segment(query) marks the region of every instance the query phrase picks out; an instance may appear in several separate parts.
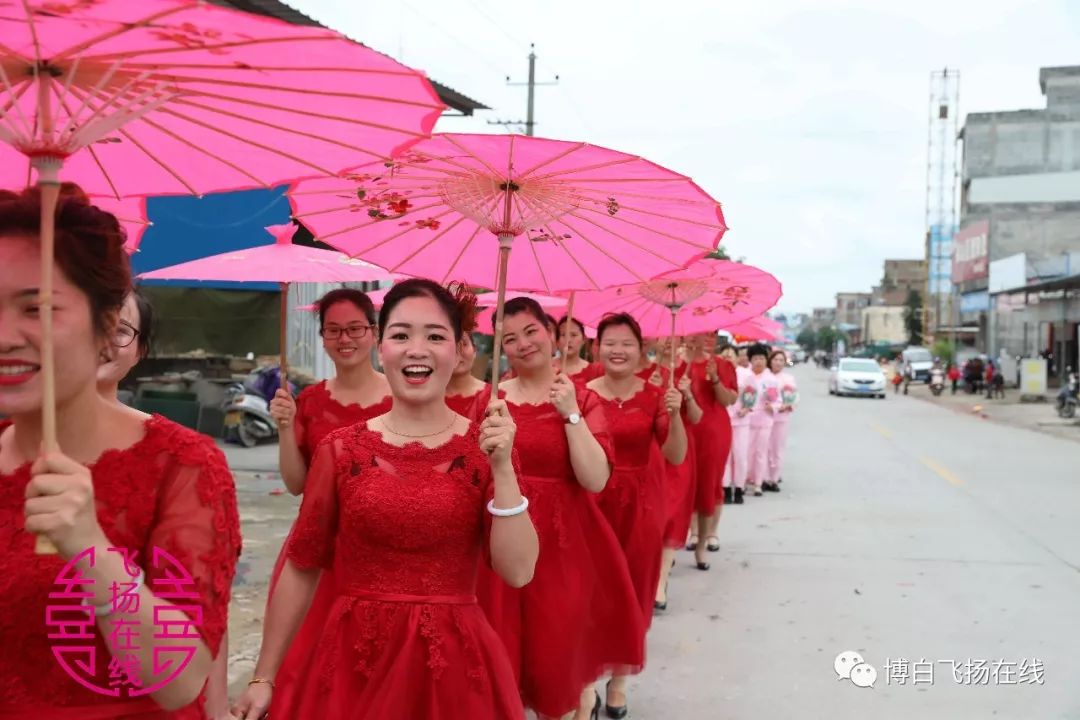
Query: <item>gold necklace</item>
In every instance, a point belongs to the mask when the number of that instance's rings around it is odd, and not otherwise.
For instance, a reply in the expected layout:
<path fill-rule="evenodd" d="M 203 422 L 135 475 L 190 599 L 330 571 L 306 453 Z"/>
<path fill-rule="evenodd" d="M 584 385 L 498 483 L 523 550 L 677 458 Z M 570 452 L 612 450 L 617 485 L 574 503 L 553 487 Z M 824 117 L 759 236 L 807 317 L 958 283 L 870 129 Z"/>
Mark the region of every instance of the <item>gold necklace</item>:
<path fill-rule="evenodd" d="M 396 436 L 414 439 L 421 439 L 433 437 L 444 433 L 451 429 L 458 418 L 453 417 L 448 425 L 437 431 L 425 434 L 408 434 L 397 431 L 390 427 L 384 417 L 380 419 L 385 429 Z"/>
<path fill-rule="evenodd" d="M 616 403 L 619 408 L 621 408 L 625 402 L 633 397 L 633 392 L 628 398 L 623 398 L 615 393 L 608 380 L 606 374 L 603 378 L 604 387 L 611 396 L 611 399 Z"/>

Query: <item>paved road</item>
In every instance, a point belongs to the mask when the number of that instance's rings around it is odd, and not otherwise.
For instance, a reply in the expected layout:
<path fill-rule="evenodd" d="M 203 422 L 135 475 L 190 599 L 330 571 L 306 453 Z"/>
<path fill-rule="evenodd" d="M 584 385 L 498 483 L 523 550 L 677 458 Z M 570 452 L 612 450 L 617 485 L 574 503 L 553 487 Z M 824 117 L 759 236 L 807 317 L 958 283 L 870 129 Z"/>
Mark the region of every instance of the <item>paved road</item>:
<path fill-rule="evenodd" d="M 804 401 L 793 422 L 785 491 L 726 509 L 721 526 L 722 549 L 708 574 L 690 568 L 684 552 L 672 581 L 668 613 L 654 623 L 650 639 L 651 662 L 633 695 L 634 717 L 773 718 L 1014 718 L 1026 720 L 1080 717 L 1080 456 L 1076 443 L 969 417 L 911 398 L 832 398 L 826 394 L 826 372 L 805 366 L 796 370 Z M 856 650 L 877 670 L 878 680 L 871 690 L 838 679 L 832 667 L 837 653 Z M 956 684 L 952 659 L 962 675 L 965 660 L 1007 661 L 985 686 Z M 887 683 L 885 662 L 902 658 L 910 662 L 908 684 Z M 1043 684 L 1027 684 L 1036 674 L 1034 658 L 1043 663 Z M 934 683 L 928 684 L 924 659 L 934 664 Z M 1015 684 L 1025 658 L 1024 684 Z"/>
<path fill-rule="evenodd" d="M 804 401 L 793 422 L 785 491 L 728 508 L 721 523 L 722 549 L 708 574 L 691 569 L 689 553 L 681 553 L 671 582 L 669 611 L 653 623 L 648 669 L 631 690 L 632 719 L 704 718 L 951 719 L 999 718 L 1037 720 L 1080 717 L 1080 452 L 1076 443 L 971 417 L 914 398 L 842 399 L 827 396 L 824 370 L 796 368 Z M 238 476 L 246 546 L 231 619 L 233 688 L 241 690 L 257 647 L 266 575 L 297 507 L 294 498 L 267 495 L 278 481 L 241 472 Z M 843 650 L 857 651 L 879 672 L 875 688 L 863 689 L 836 678 L 833 659 Z M 1013 662 L 984 686 L 956 684 L 951 662 L 969 660 Z M 885 660 L 904 658 L 911 664 L 907 685 L 887 684 Z M 262 468 L 274 453 L 264 449 L 230 454 L 237 467 Z M 1041 660 L 1044 684 L 1018 683 L 1021 660 Z M 926 681 L 924 659 L 934 664 L 933 686 Z"/>

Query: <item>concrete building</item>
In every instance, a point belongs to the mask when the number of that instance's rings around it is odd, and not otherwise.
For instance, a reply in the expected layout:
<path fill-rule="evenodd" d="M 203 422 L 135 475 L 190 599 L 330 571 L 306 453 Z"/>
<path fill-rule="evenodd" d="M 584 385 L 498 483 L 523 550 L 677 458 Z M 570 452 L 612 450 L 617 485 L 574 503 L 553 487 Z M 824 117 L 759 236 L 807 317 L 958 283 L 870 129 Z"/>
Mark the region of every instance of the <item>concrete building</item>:
<path fill-rule="evenodd" d="M 846 292 L 836 294 L 835 322 L 839 326 L 852 326 L 861 327 L 861 316 L 862 310 L 871 304 L 872 293 Z"/>
<path fill-rule="evenodd" d="M 886 259 L 884 263 L 881 285 L 875 286 L 871 294 L 871 306 L 905 306 L 910 291 L 915 290 L 925 296 L 926 272 L 926 259 Z"/>
<path fill-rule="evenodd" d="M 907 333 L 904 320 L 905 316 L 905 307 L 893 305 L 872 305 L 862 310 L 862 330 L 861 334 L 862 342 L 867 345 L 882 344 L 901 344 L 907 342 Z"/>
<path fill-rule="evenodd" d="M 1072 266 L 1070 253 L 1080 250 L 1080 66 L 1041 68 L 1038 81 L 1046 100 L 1046 109 L 970 113 L 961 134 L 963 141 L 961 227 L 952 264 L 957 324 L 979 330 L 981 349 L 995 356 L 999 354 L 1051 357 L 1052 375 L 1062 375 L 1067 364 L 1077 364 L 1077 326 L 1080 321 L 1080 292 L 1064 281 L 1080 269 Z M 991 267 L 1003 259 L 1024 256 L 1014 264 L 1023 269 L 1000 281 L 991 296 Z M 1006 287 L 1022 280 L 1022 287 Z M 1064 355 L 1070 362 L 1054 362 Z"/>
<path fill-rule="evenodd" d="M 820 307 L 813 309 L 810 323 L 813 330 L 817 331 L 825 327 L 830 327 L 836 324 L 836 307 Z"/>

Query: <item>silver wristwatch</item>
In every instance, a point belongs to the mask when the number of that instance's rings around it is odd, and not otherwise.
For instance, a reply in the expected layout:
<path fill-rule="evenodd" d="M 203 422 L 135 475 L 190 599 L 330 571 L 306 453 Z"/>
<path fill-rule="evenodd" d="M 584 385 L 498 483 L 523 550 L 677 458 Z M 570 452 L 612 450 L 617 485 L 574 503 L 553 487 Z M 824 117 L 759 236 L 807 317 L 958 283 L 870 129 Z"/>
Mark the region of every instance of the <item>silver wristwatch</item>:
<path fill-rule="evenodd" d="M 565 417 L 565 423 L 571 425 L 578 425 L 581 421 L 581 416 L 579 412 L 574 412 Z"/>

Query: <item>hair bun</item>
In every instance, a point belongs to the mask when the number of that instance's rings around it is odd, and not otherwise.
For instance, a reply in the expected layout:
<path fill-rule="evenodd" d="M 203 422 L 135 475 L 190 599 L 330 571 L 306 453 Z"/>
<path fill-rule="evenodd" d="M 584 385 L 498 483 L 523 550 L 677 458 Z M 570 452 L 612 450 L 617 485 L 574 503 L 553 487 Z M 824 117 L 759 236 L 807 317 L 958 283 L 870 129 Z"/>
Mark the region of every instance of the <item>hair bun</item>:
<path fill-rule="evenodd" d="M 447 285 L 447 289 L 454 298 L 460 310 L 462 333 L 471 333 L 477 328 L 478 300 L 476 295 L 467 284 L 459 281 L 452 281 Z"/>

